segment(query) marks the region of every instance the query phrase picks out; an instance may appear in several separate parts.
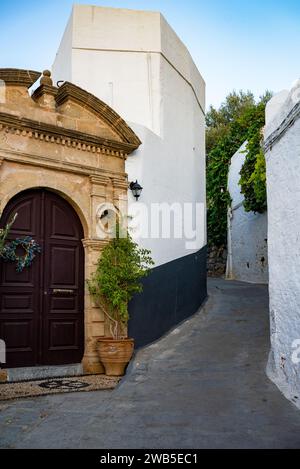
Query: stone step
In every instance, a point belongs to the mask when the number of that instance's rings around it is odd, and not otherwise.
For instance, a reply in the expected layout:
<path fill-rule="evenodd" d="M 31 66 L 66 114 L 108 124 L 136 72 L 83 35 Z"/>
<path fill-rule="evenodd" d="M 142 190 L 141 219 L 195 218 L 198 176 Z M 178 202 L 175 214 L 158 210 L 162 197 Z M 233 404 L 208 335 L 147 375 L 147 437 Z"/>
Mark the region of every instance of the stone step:
<path fill-rule="evenodd" d="M 35 380 L 47 378 L 70 377 L 83 375 L 83 369 L 82 364 L 70 364 L 72 365 L 52 366 L 23 367 L 21 368 L 11 368 L 6 370 L 7 374 L 7 382 L 15 382 L 31 380 Z"/>

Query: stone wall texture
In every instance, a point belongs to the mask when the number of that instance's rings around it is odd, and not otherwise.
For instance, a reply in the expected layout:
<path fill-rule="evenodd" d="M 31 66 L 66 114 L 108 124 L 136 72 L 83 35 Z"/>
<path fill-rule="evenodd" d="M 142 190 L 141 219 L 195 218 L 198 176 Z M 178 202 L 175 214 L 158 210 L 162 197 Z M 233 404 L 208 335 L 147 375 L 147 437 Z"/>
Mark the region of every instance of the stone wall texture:
<path fill-rule="evenodd" d="M 207 272 L 209 277 L 224 277 L 226 270 L 227 254 L 227 250 L 224 245 L 219 247 L 215 246 L 208 246 L 207 263 Z"/>
<path fill-rule="evenodd" d="M 268 232 L 269 254 L 270 292 L 271 338 L 271 351 L 268 370 L 270 376 L 287 396 L 296 403 L 300 401 L 300 353 L 297 353 L 297 343 L 300 339 L 300 81 L 297 81 L 289 93 L 283 92 L 272 100 L 267 107 L 267 125 L 265 131 L 265 145 L 267 168 L 268 210 L 269 220 Z"/>

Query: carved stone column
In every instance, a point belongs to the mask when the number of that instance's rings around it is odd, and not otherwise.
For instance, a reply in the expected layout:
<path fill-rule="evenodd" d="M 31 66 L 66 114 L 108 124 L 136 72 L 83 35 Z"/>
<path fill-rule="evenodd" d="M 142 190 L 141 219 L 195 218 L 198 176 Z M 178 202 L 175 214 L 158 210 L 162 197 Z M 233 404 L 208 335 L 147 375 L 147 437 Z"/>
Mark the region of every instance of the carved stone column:
<path fill-rule="evenodd" d="M 120 220 L 122 224 L 123 228 L 127 229 L 128 219 L 127 221 L 128 207 L 128 180 L 126 175 L 122 178 L 113 178 L 113 198 L 115 207 L 118 209 L 121 218 Z"/>
<path fill-rule="evenodd" d="M 97 231 L 97 227 L 100 205 L 104 204 L 110 200 L 112 201 L 110 192 L 112 192 L 110 188 L 111 184 L 110 179 L 106 176 L 102 176 L 99 175 L 95 176 L 90 176 L 91 186 L 91 237 L 94 239 L 105 239 L 105 236 Z"/>
<path fill-rule="evenodd" d="M 85 351 L 83 361 L 84 372 L 89 373 L 104 373 L 104 369 L 99 360 L 96 348 L 97 338 L 105 336 L 105 318 L 103 312 L 97 306 L 89 293 L 87 284 L 85 287 Z M 108 241 L 106 240 L 93 240 L 87 239 L 82 241 L 85 251 L 85 276 L 86 280 L 90 279 L 93 272 L 95 272 L 98 260 L 102 250 Z"/>

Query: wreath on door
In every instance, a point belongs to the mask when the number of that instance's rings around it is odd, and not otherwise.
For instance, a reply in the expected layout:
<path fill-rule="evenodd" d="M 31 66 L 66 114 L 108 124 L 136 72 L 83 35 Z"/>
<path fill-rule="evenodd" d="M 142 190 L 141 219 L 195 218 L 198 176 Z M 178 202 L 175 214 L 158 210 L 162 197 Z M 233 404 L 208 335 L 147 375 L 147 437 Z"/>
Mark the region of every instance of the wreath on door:
<path fill-rule="evenodd" d="M 38 244 L 32 237 L 28 236 L 29 237 L 15 239 L 15 240 L 5 245 L 2 255 L 3 260 L 9 262 L 16 262 L 16 271 L 20 273 L 26 268 L 28 268 L 31 266 L 36 254 L 41 252 L 41 248 Z M 18 248 L 21 247 L 24 251 L 24 255 L 22 256 L 16 254 Z"/>

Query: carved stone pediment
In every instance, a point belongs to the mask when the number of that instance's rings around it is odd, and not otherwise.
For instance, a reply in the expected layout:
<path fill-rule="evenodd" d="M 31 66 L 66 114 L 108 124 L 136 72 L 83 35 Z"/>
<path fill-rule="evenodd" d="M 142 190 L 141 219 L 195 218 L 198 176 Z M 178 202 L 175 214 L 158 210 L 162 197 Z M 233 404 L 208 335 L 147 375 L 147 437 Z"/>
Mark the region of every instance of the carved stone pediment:
<path fill-rule="evenodd" d="M 7 86 L 20 86 L 24 87 L 29 88 L 40 78 L 41 72 L 34 71 L 30 70 L 17 69 L 11 68 L 4 68 L 0 70 L 0 80 L 4 81 Z"/>
<path fill-rule="evenodd" d="M 93 95 L 73 84 L 66 82 L 59 88 L 53 86 L 49 71 L 45 71 L 40 85 L 30 97 L 27 90 L 40 76 L 40 72 L 8 69 L 0 69 L 0 78 L 6 85 L 5 99 L 0 102 L 0 127 L 9 133 L 13 133 L 25 137 L 33 137 L 43 141 L 59 144 L 79 150 L 101 153 L 123 158 L 138 148 L 141 143 L 138 137 L 120 116 L 111 108 Z"/>

